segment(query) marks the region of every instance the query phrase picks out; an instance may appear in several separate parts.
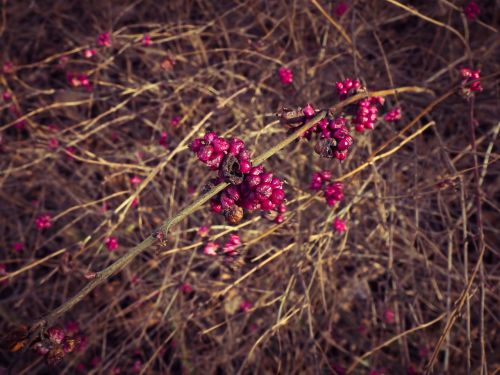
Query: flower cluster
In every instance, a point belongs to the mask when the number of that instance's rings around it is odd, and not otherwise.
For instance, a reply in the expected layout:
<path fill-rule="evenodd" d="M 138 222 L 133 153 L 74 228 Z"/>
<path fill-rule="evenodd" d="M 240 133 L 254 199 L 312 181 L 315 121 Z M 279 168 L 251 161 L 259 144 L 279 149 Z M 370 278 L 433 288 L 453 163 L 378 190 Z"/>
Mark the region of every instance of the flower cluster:
<path fill-rule="evenodd" d="M 360 81 L 356 79 L 346 78 L 345 80 L 338 82 L 336 82 L 336 88 L 338 93 L 341 97 L 345 97 L 346 96 L 350 93 L 356 93 L 357 90 L 361 88 L 361 83 Z"/>
<path fill-rule="evenodd" d="M 230 234 L 229 239 L 225 243 L 222 248 L 222 254 L 229 257 L 233 257 L 238 255 L 237 249 L 241 244 L 241 240 L 238 234 Z M 210 241 L 205 244 L 203 251 L 204 255 L 215 256 L 219 254 L 217 252 L 221 246 L 216 242 Z"/>
<path fill-rule="evenodd" d="M 10 102 L 11 98 L 12 100 L 12 94 L 8 91 L 6 90 L 2 92 L 2 98 L 5 103 Z"/>
<path fill-rule="evenodd" d="M 97 38 L 97 43 L 99 46 L 106 47 L 110 47 L 111 45 L 111 35 L 109 32 L 106 32 L 99 34 Z"/>
<path fill-rule="evenodd" d="M 279 76 L 280 80 L 283 85 L 289 85 L 293 83 L 293 71 L 289 68 L 285 67 L 281 67 L 278 71 Z"/>
<path fill-rule="evenodd" d="M 322 139 L 328 140 L 325 142 L 321 142 L 316 145 L 315 151 L 321 155 L 325 156 L 325 151 L 327 157 L 333 157 L 341 161 L 346 159 L 349 149 L 353 143 L 353 139 L 346 125 L 346 119 L 341 116 L 328 120 L 324 119 L 317 124 L 320 130 Z"/>
<path fill-rule="evenodd" d="M 324 183 L 330 181 L 332 177 L 332 173 L 330 171 L 324 170 L 322 171 L 313 173 L 311 180 L 310 187 L 311 190 L 318 191 L 322 189 Z"/>
<path fill-rule="evenodd" d="M 377 104 L 383 105 L 385 99 L 381 97 L 369 97 L 362 100 L 358 102 L 358 106 L 356 115 L 353 119 L 353 124 L 356 131 L 362 133 L 366 129 L 373 129 L 377 118 L 378 110 Z"/>
<path fill-rule="evenodd" d="M 24 248 L 24 244 L 20 242 L 15 242 L 12 244 L 13 250 L 13 251 L 17 253 L 22 252 Z"/>
<path fill-rule="evenodd" d="M 236 224 L 242 219 L 244 210 L 251 212 L 260 209 L 264 211 L 277 211 L 275 222 L 283 222 L 286 209 L 284 205 L 285 194 L 282 180 L 271 173 L 266 171 L 263 166 L 252 167 L 252 163 L 250 159 L 250 153 L 246 148 L 244 142 L 237 138 L 227 140 L 210 131 L 202 138 L 196 139 L 191 143 L 190 148 L 198 158 L 213 170 L 218 170 L 218 178 L 211 181 L 211 185 L 215 185 L 226 180 L 232 184 L 210 201 L 212 212 L 223 213 L 230 224 Z"/>
<path fill-rule="evenodd" d="M 464 12 L 468 20 L 472 21 L 476 19 L 479 15 L 480 13 L 480 9 L 476 2 L 473 0 L 474 1 L 470 1 L 466 6 L 465 5 Z"/>
<path fill-rule="evenodd" d="M 13 73 L 14 69 L 13 63 L 11 61 L 7 61 L 3 63 L 2 70 L 4 74 L 9 74 Z"/>
<path fill-rule="evenodd" d="M 388 122 L 394 122 L 400 119 L 401 119 L 402 115 L 401 108 L 397 107 L 393 108 L 386 113 L 384 117 L 384 120 Z"/>
<path fill-rule="evenodd" d="M 35 220 L 35 225 L 39 231 L 50 228 L 52 225 L 52 219 L 50 215 L 48 214 L 40 214 Z"/>
<path fill-rule="evenodd" d="M 228 241 L 224 244 L 223 251 L 224 254 L 230 256 L 234 256 L 238 254 L 236 249 L 241 245 L 241 240 L 238 234 L 230 234 Z"/>
<path fill-rule="evenodd" d="M 146 34 L 145 34 L 142 39 L 142 44 L 145 46 L 150 46 L 151 44 L 151 39 L 150 35 Z"/>
<path fill-rule="evenodd" d="M 347 226 L 344 220 L 337 218 L 335 218 L 332 224 L 333 229 L 338 233 L 340 234 L 346 231 L 347 230 Z"/>
<path fill-rule="evenodd" d="M 83 73 L 67 72 L 66 74 L 66 78 L 69 85 L 73 87 L 83 87 L 90 91 L 92 90 L 92 84 L 89 79 L 88 75 Z"/>
<path fill-rule="evenodd" d="M 252 166 L 250 159 L 250 154 L 248 150 L 246 150 L 244 142 L 237 138 L 233 138 L 228 141 L 222 137 L 217 136 L 217 134 L 213 132 L 209 132 L 202 138 L 195 139 L 190 145 L 190 149 L 197 155 L 198 159 L 214 170 L 219 169 L 226 155 L 230 155 L 234 158 L 236 158 L 234 165 L 239 164 L 239 168 L 235 172 L 244 174 L 249 173 Z"/>
<path fill-rule="evenodd" d="M 161 132 L 158 142 L 159 144 L 160 145 L 166 148 L 168 147 L 168 133 L 166 132 Z"/>
<path fill-rule="evenodd" d="M 349 8 L 347 4 L 346 3 L 341 1 L 335 6 L 333 11 L 335 16 L 338 18 L 339 18 L 347 12 Z"/>
<path fill-rule="evenodd" d="M 91 58 L 97 54 L 97 53 L 96 49 L 92 48 L 88 48 L 83 51 L 83 56 L 88 59 Z"/>
<path fill-rule="evenodd" d="M 49 365 L 55 365 L 61 361 L 67 353 L 70 353 L 78 349 L 81 344 L 81 337 L 65 331 L 62 327 L 54 326 L 47 329 L 45 336 L 41 340 L 36 342 L 32 345 L 32 349 L 39 355 L 44 357 Z"/>
<path fill-rule="evenodd" d="M 324 191 L 325 196 L 327 203 L 329 206 L 333 206 L 344 198 L 343 188 L 343 184 L 340 182 L 334 182 L 325 186 Z"/>
<path fill-rule="evenodd" d="M 107 250 L 111 252 L 117 249 L 118 249 L 119 245 L 118 239 L 115 237 L 112 236 L 105 239 L 104 244 L 106 246 Z"/>
<path fill-rule="evenodd" d="M 263 166 L 252 167 L 249 173 L 245 175 L 242 183 L 238 185 L 231 185 L 215 197 L 211 202 L 212 211 L 218 213 L 224 213 L 227 221 L 232 224 L 238 223 L 241 219 L 243 215 L 243 209 L 252 212 L 259 209 L 265 211 L 276 211 L 277 215 L 274 220 L 278 223 L 283 222 L 286 209 L 284 202 L 285 198 L 285 193 L 283 187 L 283 181 L 272 173 L 265 170 Z"/>
<path fill-rule="evenodd" d="M 319 134 L 319 139 L 315 146 L 315 150 L 320 156 L 328 158 L 335 158 L 339 160 L 343 160 L 347 157 L 349 148 L 353 145 L 353 139 L 346 125 L 348 121 L 342 116 L 335 117 L 324 118 L 308 130 L 304 132 L 301 136 L 306 139 L 310 140 L 313 134 Z M 306 119 L 314 116 L 316 112 L 312 105 L 309 104 L 301 110 Z"/>
<path fill-rule="evenodd" d="M 467 97 L 471 96 L 475 92 L 481 92 L 483 89 L 479 80 L 480 78 L 480 70 L 475 70 L 467 68 L 460 68 L 460 74 L 464 79 L 462 83 L 462 90 L 463 94 Z"/>
<path fill-rule="evenodd" d="M 333 174 L 329 171 L 324 170 L 319 172 L 315 172 L 312 176 L 310 186 L 309 188 L 314 191 L 319 191 L 323 189 L 324 194 L 328 205 L 333 206 L 344 198 L 343 188 L 343 184 L 340 182 L 334 182 L 330 183 Z"/>

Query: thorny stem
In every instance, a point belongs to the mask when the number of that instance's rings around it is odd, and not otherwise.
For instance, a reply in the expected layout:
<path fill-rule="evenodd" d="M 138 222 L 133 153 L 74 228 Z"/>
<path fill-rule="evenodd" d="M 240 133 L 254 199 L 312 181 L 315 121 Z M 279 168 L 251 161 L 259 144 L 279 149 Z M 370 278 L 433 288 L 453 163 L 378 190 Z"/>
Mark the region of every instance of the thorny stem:
<path fill-rule="evenodd" d="M 135 258 L 142 253 L 157 241 L 154 235 L 151 235 L 134 247 L 121 257 L 101 271 L 95 273 L 95 276 L 77 293 L 58 307 L 34 323 L 31 329 L 31 337 L 34 338 L 43 330 L 54 322 L 65 313 L 71 309 L 97 287 L 103 283 L 109 278 L 123 269 Z M 166 221 L 161 225 L 155 233 L 162 232 L 165 239 L 170 228 L 194 212 L 216 195 L 231 184 L 224 182 L 217 185 Z M 254 165 L 259 165 L 266 160 L 290 144 L 327 115 L 327 110 L 322 110 L 314 117 L 308 121 L 301 127 L 277 144 L 259 156 L 254 159 Z M 432 94 L 432 91 L 421 87 L 400 87 L 400 88 L 370 92 L 366 92 L 355 95 L 337 104 L 329 109 L 332 114 L 353 103 L 366 97 L 395 95 L 401 93 L 407 92 L 418 93 L 427 93 Z"/>

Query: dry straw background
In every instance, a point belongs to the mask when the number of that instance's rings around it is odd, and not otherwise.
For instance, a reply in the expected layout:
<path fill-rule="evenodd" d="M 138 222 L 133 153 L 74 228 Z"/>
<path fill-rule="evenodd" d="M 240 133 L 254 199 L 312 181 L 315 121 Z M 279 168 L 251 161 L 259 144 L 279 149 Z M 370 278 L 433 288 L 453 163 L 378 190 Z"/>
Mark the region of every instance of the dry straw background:
<path fill-rule="evenodd" d="M 365 374 L 385 368 L 385 374 L 422 373 L 431 362 L 434 374 L 488 374 L 498 373 L 499 236 L 498 175 L 499 88 L 498 3 L 478 0 L 481 11 L 478 21 L 466 21 L 462 1 L 352 1 L 342 18 L 334 16 L 335 1 L 268 1 L 2 1 L 0 61 L 13 61 L 14 72 L 0 75 L 1 90 L 10 90 L 27 123 L 24 130 L 16 129 L 7 103 L 0 103 L 0 263 L 6 264 L 8 284 L 0 287 L 0 323 L 3 333 L 18 322 L 31 322 L 60 305 L 87 283 L 84 275 L 105 268 L 195 198 L 211 176 L 187 149 L 188 142 L 210 129 L 223 135 L 241 137 L 258 156 L 287 136 L 274 115 L 280 107 L 312 103 L 324 109 L 336 104 L 335 81 L 356 76 L 372 91 L 408 86 L 426 89 L 387 97 L 385 108 L 401 105 L 404 118 L 396 124 L 378 123 L 374 131 L 355 136 L 355 144 L 346 162 L 319 159 L 310 143 L 297 141 L 265 162 L 287 181 L 288 220 L 279 226 L 256 214 L 246 216 L 240 225 L 232 228 L 205 206 L 172 228 L 167 247 L 151 247 L 59 319 L 59 325 L 76 320 L 89 343 L 83 352 L 68 355 L 60 365 L 49 369 L 35 354 L 0 352 L 0 364 L 14 374 L 106 374 L 119 367 L 122 374 L 134 373 L 134 363 L 140 360 L 142 374 L 341 374 Z M 210 240 L 223 239 L 235 232 L 242 237 L 241 257 L 231 267 L 202 253 L 203 240 L 196 234 L 200 225 L 211 225 Z M 326 168 L 345 183 L 346 199 L 332 209 L 307 189 L 312 173 Z M 481 68 L 484 91 L 469 102 L 458 94 L 460 66 Z M 69 87 L 64 73 L 71 70 L 88 73 L 94 90 Z M 112 32 L 112 48 L 98 48 L 96 57 L 85 59 L 81 51 L 94 46 L 98 33 Z M 45 211 L 54 217 L 54 227 L 39 233 L 33 219 Z M 277 69 L 285 64 L 294 70 L 294 84 L 285 88 L 278 79 Z M 344 217 L 350 229 L 343 236 L 330 228 L 334 217 Z M 49 150 L 50 124 L 58 125 L 59 149 Z M 120 240 L 119 250 L 108 253 L 102 240 L 112 234 Z M 161 132 L 168 132 L 168 148 L 158 145 Z M 470 113 L 475 121 L 475 144 L 471 146 Z M 237 308 L 244 299 L 253 303 L 248 313 Z M 186 296 L 178 288 L 186 281 L 194 290 Z M 144 181 L 136 188 L 129 183 L 135 174 Z M 23 242 L 23 252 L 11 250 L 13 242 Z M 153 42 L 145 47 L 140 42 L 146 32 Z M 59 66 L 60 56 L 70 57 L 64 70 Z M 178 114 L 181 124 L 174 128 L 168 122 Z M 394 313 L 394 323 L 383 318 L 388 309 Z M 73 159 L 63 149 L 70 146 L 76 149 Z M 138 196 L 138 208 L 130 204 Z"/>

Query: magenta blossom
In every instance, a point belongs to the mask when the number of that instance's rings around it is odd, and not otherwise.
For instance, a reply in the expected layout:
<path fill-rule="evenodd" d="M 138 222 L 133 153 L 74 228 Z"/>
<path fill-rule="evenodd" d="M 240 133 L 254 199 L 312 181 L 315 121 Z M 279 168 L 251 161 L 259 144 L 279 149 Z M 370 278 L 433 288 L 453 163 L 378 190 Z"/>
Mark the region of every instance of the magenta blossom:
<path fill-rule="evenodd" d="M 40 214 L 35 220 L 35 225 L 39 231 L 50 228 L 52 225 L 52 219 L 50 215 L 48 214 Z"/>
<path fill-rule="evenodd" d="M 473 0 L 474 1 L 470 1 L 466 6 L 465 5 L 464 12 L 468 20 L 471 21 L 475 20 L 480 14 L 480 9 L 476 2 Z"/>
<path fill-rule="evenodd" d="M 385 322 L 391 324 L 395 322 L 395 314 L 393 310 L 391 309 L 386 309 L 384 313 L 384 318 Z"/>
<path fill-rule="evenodd" d="M 170 125 L 173 127 L 177 127 L 180 123 L 181 119 L 181 116 L 175 115 L 177 116 L 172 117 L 170 121 Z"/>
<path fill-rule="evenodd" d="M 192 286 L 189 283 L 185 282 L 180 286 L 180 291 L 184 294 L 189 294 L 194 291 L 193 290 Z"/>
<path fill-rule="evenodd" d="M 394 122 L 400 119 L 401 119 L 402 114 L 401 112 L 401 108 L 397 107 L 396 107 L 394 108 L 393 108 L 386 113 L 384 117 L 384 120 L 388 122 Z"/>
<path fill-rule="evenodd" d="M 145 34 L 142 39 L 142 43 L 144 46 L 148 46 L 151 45 L 151 37 L 147 34 Z"/>
<path fill-rule="evenodd" d="M 85 49 L 83 52 L 83 56 L 86 58 L 91 58 L 97 54 L 96 49 Z"/>
<path fill-rule="evenodd" d="M 215 242 L 207 242 L 207 243 L 204 248 L 203 253 L 206 255 L 212 256 L 216 256 L 218 254 L 216 253 L 217 249 L 221 246 Z"/>
<path fill-rule="evenodd" d="M 56 149 L 59 145 L 59 140 L 56 138 L 52 138 L 50 139 L 49 139 L 48 143 L 48 147 L 51 149 Z"/>
<path fill-rule="evenodd" d="M 338 233 L 340 234 L 346 231 L 347 229 L 347 227 L 345 221 L 341 219 L 337 218 L 335 218 L 332 225 L 334 230 Z"/>
<path fill-rule="evenodd" d="M 142 179 L 138 176 L 136 175 L 130 178 L 130 183 L 134 186 L 139 185 L 142 181 Z"/>
<path fill-rule="evenodd" d="M 104 243 L 109 252 L 116 250 L 119 246 L 118 239 L 115 237 L 112 236 L 105 239 Z"/>
<path fill-rule="evenodd" d="M 283 85 L 289 85 L 293 83 L 293 71 L 289 68 L 282 66 L 278 71 L 280 80 Z"/>
<path fill-rule="evenodd" d="M 236 250 L 239 245 L 241 245 L 241 241 L 240 237 L 236 234 L 231 234 L 228 241 L 224 244 L 223 250 L 224 254 L 228 255 L 229 256 L 233 256 L 237 255 L 237 250 Z"/>
<path fill-rule="evenodd" d="M 204 225 L 199 227 L 197 232 L 200 237 L 204 237 L 208 236 L 208 235 L 210 228 L 210 227 Z"/>
<path fill-rule="evenodd" d="M 10 61 L 6 61 L 3 65 L 2 69 L 4 74 L 9 74 L 13 72 L 13 63 Z"/>
<path fill-rule="evenodd" d="M 334 15 L 338 18 L 339 18 L 347 12 L 349 8 L 347 4 L 344 2 L 339 2 L 334 8 Z"/>
<path fill-rule="evenodd" d="M 99 34 L 97 38 L 97 44 L 100 46 L 106 47 L 110 47 L 111 45 L 111 35 L 109 32 L 106 32 Z"/>
<path fill-rule="evenodd" d="M 168 147 L 168 136 L 167 132 L 163 132 L 160 134 L 159 143 L 160 145 L 166 148 Z"/>
<path fill-rule="evenodd" d="M 251 309 L 253 305 L 251 301 L 247 300 L 245 300 L 241 302 L 240 306 L 240 310 L 243 312 L 247 312 Z"/>

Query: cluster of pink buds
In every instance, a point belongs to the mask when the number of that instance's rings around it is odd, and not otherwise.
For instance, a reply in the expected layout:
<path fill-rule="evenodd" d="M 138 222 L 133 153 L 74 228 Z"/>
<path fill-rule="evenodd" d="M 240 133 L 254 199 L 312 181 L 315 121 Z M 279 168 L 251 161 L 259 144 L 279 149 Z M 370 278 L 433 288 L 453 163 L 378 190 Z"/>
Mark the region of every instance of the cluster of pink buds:
<path fill-rule="evenodd" d="M 377 104 L 382 105 L 384 102 L 384 98 L 380 97 L 369 97 L 362 100 L 358 102 L 358 107 L 356 115 L 353 120 L 353 124 L 356 131 L 362 133 L 366 129 L 373 129 L 377 118 L 378 110 Z"/>
<path fill-rule="evenodd" d="M 289 68 L 282 66 L 278 71 L 279 76 L 280 80 L 283 85 L 289 85 L 293 83 L 293 71 Z"/>
<path fill-rule="evenodd" d="M 189 283 L 185 282 L 184 283 L 183 282 L 179 288 L 180 290 L 183 294 L 189 294 L 193 292 L 193 288 L 192 287 Z"/>
<path fill-rule="evenodd" d="M 162 132 L 160 135 L 158 143 L 162 146 L 166 148 L 168 147 L 168 133 L 166 132 Z"/>
<path fill-rule="evenodd" d="M 251 301 L 247 300 L 243 300 L 240 304 L 240 310 L 245 313 L 249 311 L 250 311 L 253 305 Z"/>
<path fill-rule="evenodd" d="M 250 159 L 250 153 L 246 148 L 244 142 L 237 138 L 227 140 L 210 131 L 202 138 L 196 139 L 191 143 L 190 148 L 197 156 L 203 162 L 213 170 L 219 170 L 219 177 L 211 182 L 211 185 L 215 185 L 225 180 L 232 184 L 216 196 L 211 202 L 211 208 L 213 212 L 222 213 L 230 224 L 236 224 L 241 221 L 245 209 L 250 212 L 260 209 L 264 211 L 276 211 L 277 215 L 275 219 L 276 223 L 283 222 L 286 209 L 284 204 L 285 194 L 283 187 L 283 181 L 270 172 L 266 172 L 263 166 L 252 167 L 252 163 Z"/>
<path fill-rule="evenodd" d="M 343 188 L 343 184 L 340 182 L 334 182 L 330 183 L 332 176 L 331 172 L 325 170 L 323 171 L 314 173 L 312 177 L 310 185 L 310 189 L 316 191 L 323 189 L 326 200 L 329 206 L 333 206 L 344 198 Z"/>
<path fill-rule="evenodd" d="M 228 256 L 235 256 L 238 254 L 236 249 L 241 245 L 241 240 L 238 234 L 230 234 L 228 241 L 225 243 L 223 249 L 223 253 Z"/>
<path fill-rule="evenodd" d="M 246 150 L 244 142 L 238 138 L 234 138 L 227 140 L 213 132 L 209 132 L 202 138 L 195 139 L 190 145 L 190 149 L 197 155 L 198 159 L 214 170 L 220 169 L 224 159 L 228 161 L 232 160 L 233 162 L 231 167 L 238 165 L 238 170 L 232 171 L 238 173 L 245 174 L 249 173 L 252 166 L 250 159 L 250 154 L 248 150 Z"/>
<path fill-rule="evenodd" d="M 384 120 L 388 122 L 394 122 L 400 119 L 401 119 L 402 115 L 401 108 L 397 107 L 393 108 L 386 113 L 384 117 Z"/>
<path fill-rule="evenodd" d="M 480 13 L 480 9 L 476 2 L 473 0 L 474 1 L 470 1 L 466 6 L 465 5 L 464 12 L 468 20 L 472 21 L 476 19 L 479 15 Z"/>
<path fill-rule="evenodd" d="M 145 34 L 142 39 L 142 44 L 145 46 L 150 46 L 151 44 L 151 39 L 150 35 L 146 34 Z"/>
<path fill-rule="evenodd" d="M 325 196 L 327 203 L 329 206 L 333 206 L 344 198 L 343 188 L 343 184 L 340 182 L 334 182 L 325 186 L 324 191 Z"/>
<path fill-rule="evenodd" d="M 83 51 L 83 56 L 88 59 L 91 58 L 96 55 L 97 52 L 96 49 L 92 48 L 88 48 Z"/>
<path fill-rule="evenodd" d="M 332 173 L 329 171 L 324 170 L 322 171 L 313 173 L 311 180 L 310 189 L 316 191 L 318 191 L 322 189 L 324 183 L 328 182 L 330 181 L 332 177 Z"/>
<path fill-rule="evenodd" d="M 80 337 L 66 334 L 63 328 L 57 326 L 53 326 L 48 329 L 45 336 L 41 340 L 36 342 L 32 345 L 32 349 L 39 355 L 44 357 L 49 365 L 55 365 L 60 362 L 64 358 L 66 354 L 77 350 L 80 344 Z"/>
<path fill-rule="evenodd" d="M 330 158 L 335 158 L 341 161 L 347 158 L 349 148 L 353 145 L 353 139 L 347 127 L 347 121 L 345 117 L 341 116 L 334 117 L 331 113 L 325 118 L 324 118 L 301 134 L 301 137 L 310 140 L 314 134 L 318 134 L 318 139 L 314 149 L 321 157 Z M 297 110 L 283 108 L 278 114 L 281 123 L 286 125 L 290 128 L 290 132 L 302 126 L 309 120 L 316 115 L 317 111 L 311 104 L 307 104 L 303 109 L 299 107 Z"/>
<path fill-rule="evenodd" d="M 106 47 L 110 47 L 111 45 L 111 35 L 109 32 L 106 32 L 99 34 L 97 38 L 97 44 L 100 46 Z"/>
<path fill-rule="evenodd" d="M 270 172 L 266 172 L 263 166 L 252 167 L 252 163 L 250 159 L 250 153 L 246 148 L 244 142 L 237 138 L 227 140 L 210 131 L 201 139 L 196 139 L 191 143 L 190 148 L 197 156 L 203 162 L 213 170 L 219 170 L 219 177 L 212 181 L 212 186 L 226 180 L 232 184 L 216 196 L 211 202 L 212 212 L 223 213 L 228 223 L 233 224 L 239 223 L 243 217 L 244 209 L 250 212 L 260 209 L 264 211 L 277 211 L 275 221 L 279 223 L 284 221 L 284 215 L 286 208 L 284 204 L 285 194 L 283 187 L 283 181 Z"/>
<path fill-rule="evenodd" d="M 112 252 L 113 251 L 119 248 L 118 238 L 112 236 L 105 239 L 104 243 L 108 251 Z"/>
<path fill-rule="evenodd" d="M 48 142 L 48 147 L 53 150 L 58 148 L 59 146 L 59 140 L 56 138 L 50 138 Z"/>
<path fill-rule="evenodd" d="M 14 71 L 14 67 L 12 62 L 11 61 L 7 61 L 3 63 L 2 70 L 4 74 L 10 74 Z"/>
<path fill-rule="evenodd" d="M 204 254 L 210 256 L 216 256 L 217 254 L 217 250 L 218 250 L 220 246 L 219 244 L 215 242 L 210 241 L 205 244 L 203 251 Z"/>
<path fill-rule="evenodd" d="M 333 229 L 338 233 L 341 234 L 347 230 L 347 226 L 344 220 L 337 218 L 335 218 L 332 224 Z"/>
<path fill-rule="evenodd" d="M 329 120 L 324 119 L 319 122 L 317 126 L 317 130 L 321 135 L 322 140 L 317 143 L 315 147 L 315 151 L 322 156 L 331 158 L 333 157 L 341 161 L 346 159 L 349 149 L 353 143 L 353 139 L 346 125 L 347 121 L 344 117 L 340 116 Z"/>
<path fill-rule="evenodd" d="M 67 81 L 71 87 L 83 87 L 90 91 L 92 90 L 92 85 L 87 74 L 81 73 L 68 72 L 66 75 Z"/>
<path fill-rule="evenodd" d="M 341 1 L 335 7 L 333 12 L 336 17 L 339 18 L 347 12 L 349 8 L 347 4 L 346 3 Z"/>
<path fill-rule="evenodd" d="M 50 215 L 48 214 L 40 214 L 35 220 L 35 224 L 36 228 L 40 231 L 50 228 L 52 225 L 52 219 Z"/>
<path fill-rule="evenodd" d="M 173 127 L 177 127 L 180 123 L 181 119 L 181 116 L 177 115 L 175 116 L 173 116 L 170 121 L 170 125 Z"/>
<path fill-rule="evenodd" d="M 15 242 L 12 244 L 13 250 L 13 251 L 17 253 L 22 252 L 24 248 L 24 244 L 20 242 Z"/>
<path fill-rule="evenodd" d="M 346 96 L 350 93 L 356 93 L 357 90 L 361 88 L 361 83 L 360 81 L 356 79 L 346 78 L 345 80 L 338 82 L 336 82 L 336 88 L 338 93 L 341 97 L 345 97 Z"/>
<path fill-rule="evenodd" d="M 475 92 L 481 92 L 483 89 L 479 80 L 480 78 L 480 70 L 474 70 L 467 68 L 460 68 L 460 74 L 464 79 L 462 83 L 462 93 L 467 97 L 471 96 Z"/>
<path fill-rule="evenodd" d="M 224 256 L 231 257 L 237 256 L 238 254 L 237 248 L 241 245 L 241 240 L 238 234 L 230 234 L 229 239 L 225 243 L 222 248 L 222 253 Z M 203 251 L 204 255 L 214 256 L 218 256 L 218 251 L 221 246 L 216 242 L 210 241 L 205 244 Z"/>
<path fill-rule="evenodd" d="M 6 90 L 2 92 L 2 98 L 5 103 L 6 103 L 10 102 L 12 98 L 12 94 L 8 91 Z"/>
<path fill-rule="evenodd" d="M 223 213 L 229 223 L 236 224 L 242 219 L 244 210 L 251 212 L 259 209 L 263 211 L 274 211 L 278 214 L 274 219 L 275 222 L 280 223 L 284 221 L 284 214 L 286 211 L 286 207 L 284 203 L 285 197 L 285 192 L 283 186 L 283 182 L 280 178 L 276 177 L 270 172 L 266 172 L 263 166 L 258 166 L 250 169 L 249 173 L 245 175 L 242 183 L 238 185 L 231 185 L 215 197 L 211 202 L 212 211 L 218 213 Z"/>

